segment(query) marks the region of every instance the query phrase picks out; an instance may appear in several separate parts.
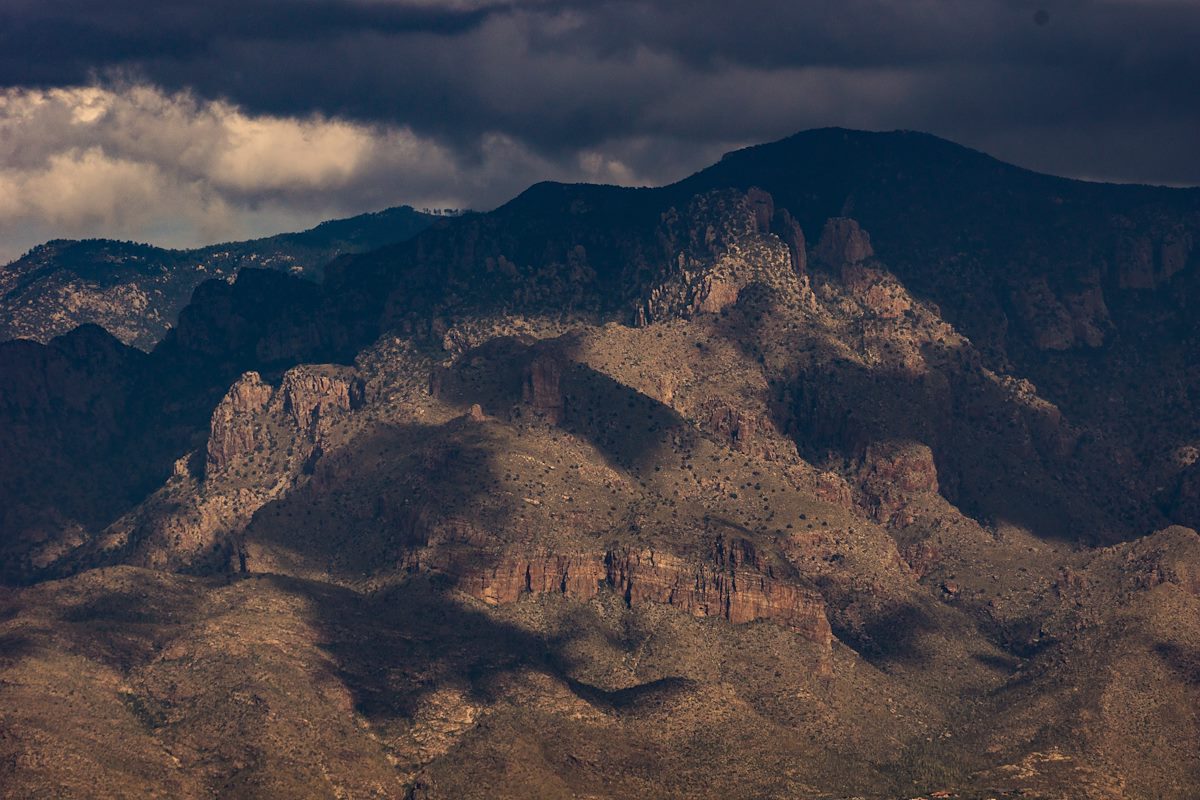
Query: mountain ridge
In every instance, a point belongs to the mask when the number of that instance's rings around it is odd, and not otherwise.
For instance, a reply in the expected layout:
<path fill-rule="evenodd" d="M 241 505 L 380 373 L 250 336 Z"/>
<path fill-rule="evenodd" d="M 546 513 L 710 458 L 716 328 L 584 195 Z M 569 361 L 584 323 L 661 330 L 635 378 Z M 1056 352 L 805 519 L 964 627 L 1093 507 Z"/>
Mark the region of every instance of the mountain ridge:
<path fill-rule="evenodd" d="M 130 793 L 169 781 L 180 796 L 279 794 L 439 797 L 579 796 L 896 797 L 1190 798 L 1200 783 L 1197 732 L 1200 584 L 1196 331 L 1188 302 L 1200 287 L 1195 207 L 1117 190 L 1119 218 L 1072 183 L 952 168 L 895 179 L 890 159 L 841 150 L 735 174 L 707 171 L 660 190 L 540 184 L 495 211 L 448 220 L 407 242 L 332 262 L 324 284 L 253 268 L 197 287 L 177 326 L 147 355 L 89 327 L 49 343 L 0 343 L 0 472 L 3 524 L 0 635 L 16 655 L 0 662 L 0 697 L 15 721 L 0 746 L 12 785 L 81 796 L 96 786 Z M 93 736 L 75 738 L 61 721 L 82 719 Z"/>
<path fill-rule="evenodd" d="M 322 279 L 325 263 L 344 253 L 367 250 L 407 238 L 439 219 L 405 205 L 339 220 L 329 220 L 305 231 L 186 249 L 163 248 L 148 244 L 104 239 L 73 240 L 57 239 L 42 244 L 0 269 L 0 339 L 31 338 L 44 342 L 73 325 L 88 322 L 103 324 L 127 342 L 149 351 L 169 328 L 196 285 L 209 278 L 233 279 L 239 269 L 250 266 L 283 270 L 316 280 Z"/>

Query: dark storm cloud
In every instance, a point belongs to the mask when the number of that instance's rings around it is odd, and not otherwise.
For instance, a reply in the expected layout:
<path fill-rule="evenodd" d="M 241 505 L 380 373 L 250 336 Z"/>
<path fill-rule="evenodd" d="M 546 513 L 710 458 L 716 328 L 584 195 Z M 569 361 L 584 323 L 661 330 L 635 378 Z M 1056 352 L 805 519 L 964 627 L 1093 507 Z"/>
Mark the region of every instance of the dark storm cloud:
<path fill-rule="evenodd" d="M 41 154 L 7 180 L 36 187 L 69 164 L 131 164 L 234 209 L 273 202 L 281 209 L 311 208 L 317 190 L 338 210 L 389 200 L 435 200 L 489 207 L 541 178 L 658 182 L 680 177 L 734 147 L 822 125 L 928 130 L 1037 169 L 1092 178 L 1200 184 L 1200 4 L 1189 0 L 842 0 L 838 2 L 693 0 L 561 0 L 497 2 L 485 0 L 5 0 L 0 11 L 0 83 L 19 93 L 39 88 L 94 86 L 109 91 L 104 119 L 49 135 L 59 151 L 39 145 L 49 123 L 25 124 L 31 95 L 9 100 L 7 168 L 23 153 Z M 229 181 L 226 166 L 246 157 L 248 129 L 255 147 L 271 153 L 264 131 L 283 138 L 280 150 L 324 164 L 343 135 L 356 142 L 337 170 L 282 181 L 252 169 L 260 183 Z M 177 168 L 171 147 L 145 148 L 146 139 L 164 144 L 199 137 L 206 155 Z M 66 119 L 77 113 L 86 96 L 69 93 L 51 103 Z M 399 141 L 407 149 L 404 158 L 385 155 Z"/>
<path fill-rule="evenodd" d="M 741 141 L 786 134 L 795 126 L 822 122 L 934 128 L 976 142 L 1001 141 L 1007 130 L 1127 129 L 1131 120 L 1196 129 L 1200 91 L 1200 6 L 1187 0 L 1034 3 L 952 0 L 730 3 L 726 0 L 566 0 L 542 2 L 406 2 L 387 0 L 117 0 L 10 0 L 0 15 L 0 80 L 9 86 L 81 83 L 120 69 L 173 89 L 191 88 L 269 113 L 304 114 L 315 110 L 365 120 L 403 123 L 466 148 L 487 130 L 508 133 L 553 156 L 612 140 L 650 136 L 695 143 Z M 1200 177 L 1196 156 L 1180 152 L 1176 175 L 1122 163 L 1096 163 L 1091 172 L 1129 179 L 1194 180 Z M 877 101 L 871 85 L 898 87 L 905 107 L 860 108 L 858 102 Z M 825 91 L 843 94 L 840 105 L 807 78 L 825 74 Z M 663 105 L 684 107 L 675 119 L 659 113 Z M 1055 156 L 1037 159 L 1053 169 Z"/>
<path fill-rule="evenodd" d="M 85 79 L 99 68 L 160 58 L 183 62 L 199 58 L 224 41 L 268 42 L 292 41 L 318 44 L 348 33 L 370 32 L 389 35 L 429 32 L 451 35 L 475 27 L 498 6 L 446 8 L 337 0 L 125 0 L 98 3 L 93 0 L 10 0 L 0 12 L 0 64 L 6 83 L 74 83 Z"/>

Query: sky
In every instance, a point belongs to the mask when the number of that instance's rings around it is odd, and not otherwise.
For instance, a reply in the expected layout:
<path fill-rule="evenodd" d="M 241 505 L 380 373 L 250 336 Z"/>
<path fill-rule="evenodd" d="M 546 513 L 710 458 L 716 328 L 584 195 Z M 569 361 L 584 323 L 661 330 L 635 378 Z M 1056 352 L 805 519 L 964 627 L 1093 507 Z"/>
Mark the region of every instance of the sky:
<path fill-rule="evenodd" d="M 823 126 L 927 131 L 1040 171 L 1088 179 L 1200 186 L 1200 0 L 440 0 L 0 0 L 0 263 L 49 238 L 107 237 L 188 246 L 300 229 L 325 219 L 398 205 L 490 209 L 542 179 L 648 185 L 671 182 L 702 168 L 730 150 Z"/>

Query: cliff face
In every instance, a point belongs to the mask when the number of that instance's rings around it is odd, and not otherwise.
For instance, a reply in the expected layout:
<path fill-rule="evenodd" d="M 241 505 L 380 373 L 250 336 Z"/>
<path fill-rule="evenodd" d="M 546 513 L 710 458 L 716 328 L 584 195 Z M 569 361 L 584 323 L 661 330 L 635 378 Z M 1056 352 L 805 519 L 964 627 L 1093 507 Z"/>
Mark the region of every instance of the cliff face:
<path fill-rule="evenodd" d="M 1117 254 L 1118 283 L 1121 288 L 1134 289 L 1154 289 L 1163 285 L 1175 275 L 1186 268 L 1193 254 L 1195 243 L 1195 230 L 1180 223 L 1144 234 L 1135 232 L 1120 237 Z M 1133 228 L 1131 221 L 1124 219 L 1123 224 Z"/>
<path fill-rule="evenodd" d="M 860 475 L 861 486 L 867 508 L 873 519 L 883 523 L 898 521 L 897 516 L 904 512 L 913 495 L 938 493 L 939 486 L 936 468 L 930 448 L 920 443 L 906 442 L 877 442 L 867 447 Z"/>
<path fill-rule="evenodd" d="M 118 763 L 98 778 L 119 784 L 136 762 L 141 788 L 173 782 L 198 796 L 271 785 L 280 796 L 328 793 L 471 797 L 485 782 L 562 794 L 884 797 L 987 794 L 999 785 L 1030 796 L 1191 798 L 1195 705 L 1196 534 L 1165 524 L 1197 514 L 1195 320 L 1195 200 L 1190 193 L 1093 187 L 1012 171 L 969 152 L 929 150 L 900 133 L 876 150 L 873 137 L 825 133 L 736 155 L 677 186 L 648 190 L 541 184 L 495 212 L 452 219 L 406 244 L 335 264 L 324 287 L 264 269 L 199 286 L 175 329 L 148 355 L 88 328 L 44 346 L 26 342 L 0 346 L 0 505 L 8 578 L 39 585 L 0 592 L 0 692 L 19 713 L 0 741 L 0 776 L 6 786 L 81 779 L 75 764 Z M 44 759 L 48 729 L 83 760 Z M 82 719 L 96 739 L 63 736 L 60 719 Z"/>
<path fill-rule="evenodd" d="M 766 620 L 798 633 L 828 650 L 833 639 L 820 593 L 773 575 L 760 564 L 750 542 L 717 540 L 706 560 L 693 562 L 665 552 L 620 550 L 588 554 L 505 555 L 499 562 L 481 570 L 453 563 L 432 567 L 453 576 L 457 586 L 470 595 L 492 604 L 512 603 L 525 595 L 558 594 L 585 602 L 604 590 L 616 592 L 628 604 L 657 603 L 675 607 L 697 617 L 718 617 L 737 625 Z"/>
<path fill-rule="evenodd" d="M 554 423 L 560 421 L 563 413 L 564 400 L 560 384 L 563 368 L 561 361 L 554 354 L 546 353 L 535 356 L 525 368 L 522 383 L 522 400 L 536 412 Z"/>
<path fill-rule="evenodd" d="M 863 231 L 855 219 L 840 217 L 827 220 L 822 230 L 821 236 L 814 250 L 814 255 L 821 263 L 831 267 L 840 267 L 858 264 L 875 256 L 869 235 Z"/>
<path fill-rule="evenodd" d="M 277 389 L 264 381 L 258 372 L 246 372 L 230 388 L 213 412 L 204 451 L 180 457 L 165 485 L 130 512 L 63 557 L 63 566 L 120 562 L 163 569 L 204 568 L 237 560 L 231 540 L 260 508 L 307 479 L 330 442 L 340 440 L 336 427 L 363 404 L 364 384 L 351 369 L 301 366 L 285 372 Z"/>
<path fill-rule="evenodd" d="M 253 453 L 256 448 L 256 430 L 255 417 L 266 408 L 274 393 L 271 387 L 263 382 L 258 373 L 248 372 L 233 385 L 214 411 L 207 446 L 207 469 L 210 473 L 223 471 L 236 459 Z"/>
<path fill-rule="evenodd" d="M 803 232 L 785 210 L 775 211 L 772 195 L 753 187 L 746 195 L 729 191 L 715 191 L 692 198 L 683 214 L 673 208 L 664 214 L 658 234 L 666 253 L 664 276 L 647 286 L 634 314 L 635 324 L 644 325 L 671 318 L 687 317 L 700 313 L 719 313 L 736 303 L 743 288 L 756 282 L 799 297 L 806 289 L 805 275 L 807 261 Z"/>

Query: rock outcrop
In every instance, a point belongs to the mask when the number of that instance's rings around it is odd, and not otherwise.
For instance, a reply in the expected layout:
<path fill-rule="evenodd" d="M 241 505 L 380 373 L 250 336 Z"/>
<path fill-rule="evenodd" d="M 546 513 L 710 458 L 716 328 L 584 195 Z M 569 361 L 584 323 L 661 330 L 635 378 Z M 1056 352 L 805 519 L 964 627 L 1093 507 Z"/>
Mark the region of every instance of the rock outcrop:
<path fill-rule="evenodd" d="M 333 367 L 300 366 L 285 372 L 278 390 L 265 383 L 257 372 L 247 372 L 232 386 L 213 413 L 207 450 L 207 473 L 221 473 L 234 461 L 270 444 L 265 431 L 264 412 L 277 422 L 288 422 L 303 441 L 311 445 L 317 442 L 332 416 L 359 408 L 363 404 L 364 390 L 362 381 L 346 371 Z"/>
<path fill-rule="evenodd" d="M 771 194 L 752 188 L 745 194 L 729 190 L 711 192 L 692 198 L 685 215 L 672 210 L 665 218 L 658 235 L 667 253 L 665 274 L 659 283 L 647 287 L 633 315 L 638 326 L 673 318 L 688 318 L 701 313 L 720 313 L 737 303 L 744 288 L 756 282 L 795 298 L 805 291 L 807 262 L 803 229 L 785 210 L 776 211 Z"/>
<path fill-rule="evenodd" d="M 799 277 L 807 272 L 807 247 L 804 232 L 799 222 L 785 209 L 780 209 L 775 213 L 770 230 L 788 247 L 793 270 Z"/>
<path fill-rule="evenodd" d="M 557 422 L 561 420 L 564 408 L 564 400 L 560 384 L 563 372 L 563 363 L 555 354 L 543 352 L 535 356 L 526 367 L 522 382 L 522 400 L 536 412 L 552 422 Z"/>
<path fill-rule="evenodd" d="M 318 371 L 311 367 L 299 367 L 288 371 L 284 376 L 278 394 L 281 410 L 291 418 L 298 430 L 315 435 L 320 427 L 333 413 L 351 411 L 362 406 L 364 399 L 364 390 L 362 381 L 354 377 Z"/>
<path fill-rule="evenodd" d="M 856 220 L 844 217 L 836 217 L 826 221 L 819 240 L 814 250 L 814 257 L 824 265 L 835 268 L 860 263 L 874 256 L 874 252 L 869 235 L 862 229 Z"/>
<path fill-rule="evenodd" d="M 913 494 L 938 493 L 939 487 L 937 472 L 932 453 L 929 447 L 919 442 L 903 441 L 875 442 L 867 447 L 860 473 L 860 482 L 864 505 L 873 519 L 882 523 L 905 522 L 903 512 Z"/>
<path fill-rule="evenodd" d="M 266 443 L 257 437 L 256 416 L 266 408 L 274 395 L 272 387 L 264 382 L 258 372 L 251 371 L 244 374 L 232 387 L 213 412 L 207 449 L 207 473 L 224 471 L 236 458 L 253 452 L 257 445 Z"/>
<path fill-rule="evenodd" d="M 1155 289 L 1183 270 L 1187 265 L 1195 247 L 1195 238 L 1192 232 L 1180 224 L 1155 235 L 1147 234 L 1130 234 L 1123 237 L 1118 243 L 1116 255 L 1119 285 L 1128 289 Z"/>
<path fill-rule="evenodd" d="M 797 461 L 795 445 L 782 434 L 770 417 L 758 411 L 739 406 L 725 398 L 713 397 L 701 405 L 696 416 L 702 429 L 724 441 L 734 450 L 770 460 L 783 461 Z"/>
<path fill-rule="evenodd" d="M 1035 346 L 1044 350 L 1066 350 L 1077 346 L 1100 347 L 1112 325 L 1102 290 L 1099 285 L 1091 285 L 1059 297 L 1044 277 L 1024 282 L 1012 291 L 1013 304 L 1021 321 L 1026 327 Z"/>
<path fill-rule="evenodd" d="M 717 539 L 705 560 L 691 560 L 662 551 L 625 549 L 591 553 L 503 555 L 489 566 L 474 566 L 475 555 L 426 566 L 453 577 L 457 588 L 489 604 L 512 603 L 527 594 L 558 593 L 583 601 L 591 598 L 604 588 L 620 593 L 627 604 L 656 603 L 675 606 L 697 617 L 720 617 L 734 624 L 769 621 L 796 632 L 826 649 L 832 645 L 832 634 L 820 593 L 775 575 L 772 567 L 764 563 L 749 541 Z"/>

